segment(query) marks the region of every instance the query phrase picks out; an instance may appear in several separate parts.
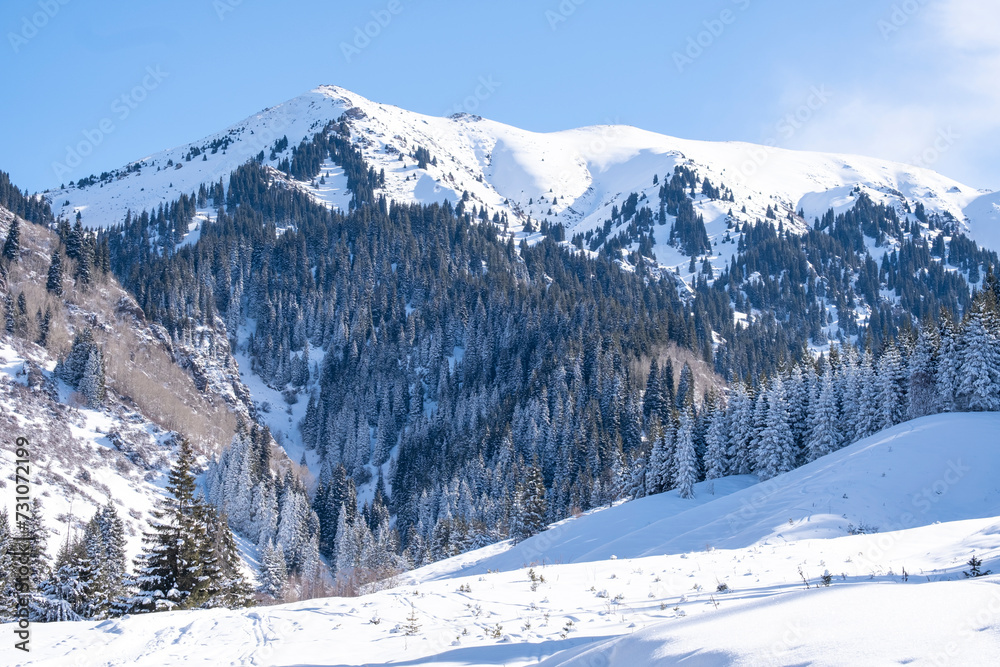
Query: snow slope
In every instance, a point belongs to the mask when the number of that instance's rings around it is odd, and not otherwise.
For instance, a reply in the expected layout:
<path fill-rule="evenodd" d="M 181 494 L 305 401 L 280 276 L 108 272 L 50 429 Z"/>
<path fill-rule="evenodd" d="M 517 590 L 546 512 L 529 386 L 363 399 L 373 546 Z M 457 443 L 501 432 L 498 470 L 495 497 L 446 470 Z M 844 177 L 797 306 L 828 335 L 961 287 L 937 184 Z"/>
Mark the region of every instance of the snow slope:
<path fill-rule="evenodd" d="M 808 221 L 832 208 L 840 212 L 853 205 L 856 185 L 875 199 L 905 207 L 921 201 L 929 211 L 948 214 L 966 223 L 975 241 L 1000 249 L 996 210 L 982 200 L 983 193 L 924 168 L 858 156 L 793 151 L 738 142 L 690 141 L 620 125 L 603 125 L 549 133 L 535 133 L 463 113 L 449 118 L 427 116 L 371 101 L 337 86 L 322 86 L 292 100 L 264 110 L 208 138 L 142 158 L 140 171 L 117 170 L 107 181 L 83 188 L 61 187 L 46 193 L 58 216 L 82 211 L 88 226 L 103 226 L 121 221 L 127 209 L 140 212 L 194 191 L 203 183 L 228 182 L 228 173 L 263 150 L 270 166 L 291 155 L 291 148 L 346 112 L 352 125 L 352 139 L 373 167 L 386 170 L 385 194 L 394 201 L 431 203 L 447 199 L 454 203 L 467 191 L 474 206 L 508 214 L 516 231 L 527 218 L 563 223 L 571 234 L 597 229 L 632 191 L 655 202 L 658 187 L 652 184 L 653 175 L 669 175 L 677 164 L 687 165 L 716 184 L 731 187 L 736 200 L 732 206 L 706 201 L 698 204 L 713 237 L 713 223 L 723 219 L 731 207 L 736 218 L 762 219 L 769 204 L 782 213 L 803 210 Z M 324 165 L 329 187 L 308 187 L 315 197 L 341 209 L 348 201 L 333 165 Z M 418 147 L 425 147 L 438 162 L 420 170 L 412 156 Z M 270 160 L 271 146 L 287 135 L 290 147 Z M 186 162 L 192 147 L 205 153 Z M 658 254 L 661 264 L 673 264 Z"/>
<path fill-rule="evenodd" d="M 471 561 L 459 571 L 467 575 L 498 569 L 512 569 L 532 563 L 577 563 L 604 560 L 613 556 L 632 558 L 713 548 L 743 548 L 766 541 L 787 542 L 838 537 L 847 534 L 850 527 L 885 532 L 944 522 L 1000 515 L 1000 486 L 991 467 L 975 464 L 985 443 L 995 443 L 1000 427 L 1000 417 L 992 413 L 941 416 L 904 423 L 760 485 L 750 476 L 732 477 L 696 485 L 694 500 L 683 501 L 672 491 L 562 522 L 503 553 Z"/>
<path fill-rule="evenodd" d="M 152 665 L 340 665 L 385 664 L 433 665 L 808 664 L 997 664 L 1000 654 L 1000 577 L 967 580 L 962 573 L 971 554 L 979 554 L 989 570 L 1000 567 L 1000 485 L 992 473 L 1000 464 L 1000 414 L 948 414 L 899 425 L 765 484 L 749 486 L 752 477 L 715 481 L 715 497 L 704 484 L 692 501 L 666 496 L 618 506 L 570 520 L 549 534 L 544 556 L 564 562 L 524 568 L 524 550 L 545 533 L 504 552 L 502 545 L 462 556 L 414 572 L 406 584 L 358 598 L 331 598 L 258 609 L 175 612 L 100 622 L 34 625 L 33 654 L 9 659 L 14 665 L 119 664 Z M 879 533 L 848 534 L 847 525 L 863 521 L 879 526 Z"/>

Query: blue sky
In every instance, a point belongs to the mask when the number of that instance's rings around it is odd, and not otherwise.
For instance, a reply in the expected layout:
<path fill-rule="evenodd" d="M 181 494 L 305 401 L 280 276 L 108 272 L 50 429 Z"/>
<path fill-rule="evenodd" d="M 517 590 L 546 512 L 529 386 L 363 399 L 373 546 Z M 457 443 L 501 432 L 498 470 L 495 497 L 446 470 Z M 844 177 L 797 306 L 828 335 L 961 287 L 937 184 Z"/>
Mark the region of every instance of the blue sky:
<path fill-rule="evenodd" d="M 0 169 L 10 172 L 14 181 L 32 192 L 118 166 L 156 151 L 192 141 L 323 83 L 337 84 L 375 100 L 438 116 L 463 107 L 496 120 L 542 132 L 613 121 L 685 138 L 766 142 L 792 148 L 859 153 L 923 164 L 976 187 L 1000 190 L 1000 93 L 996 82 L 1000 66 L 1000 4 L 989 0 L 843 0 L 836 2 L 765 2 L 761 0 L 711 0 L 703 2 L 570 0 L 500 1 L 368 0 L 346 3 L 323 0 L 187 0 L 89 3 L 82 0 L 4 0 L 0 8 L 4 132 L 0 133 Z M 53 167 L 87 132 L 96 148 L 71 174 L 56 174 Z"/>

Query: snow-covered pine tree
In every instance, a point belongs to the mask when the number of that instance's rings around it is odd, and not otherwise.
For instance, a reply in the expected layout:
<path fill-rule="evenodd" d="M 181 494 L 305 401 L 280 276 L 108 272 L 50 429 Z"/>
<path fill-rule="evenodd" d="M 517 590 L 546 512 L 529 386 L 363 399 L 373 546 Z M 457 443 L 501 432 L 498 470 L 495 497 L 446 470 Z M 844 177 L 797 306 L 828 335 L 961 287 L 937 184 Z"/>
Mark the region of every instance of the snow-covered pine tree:
<path fill-rule="evenodd" d="M 725 406 L 718 404 L 709 417 L 709 425 L 705 436 L 706 448 L 704 459 L 704 466 L 705 476 L 707 480 L 720 478 L 729 474 L 729 464 L 727 451 L 730 437 L 729 428 L 729 419 Z"/>
<path fill-rule="evenodd" d="M 693 372 L 689 364 L 686 361 L 682 368 L 678 384 L 676 400 L 676 406 L 678 410 L 683 410 L 687 407 L 694 406 L 695 400 L 695 384 Z"/>
<path fill-rule="evenodd" d="M 259 575 L 260 585 L 258 589 L 261 593 L 276 599 L 281 598 L 288 579 L 286 560 L 281 545 L 275 546 L 269 538 L 262 551 L 262 556 L 259 568 Z"/>
<path fill-rule="evenodd" d="M 751 443 L 753 439 L 754 426 L 753 422 L 754 402 L 748 393 L 746 387 L 741 383 L 736 386 L 729 403 L 728 411 L 730 415 L 730 434 L 728 448 L 729 470 L 730 474 L 749 474 L 753 466 Z"/>
<path fill-rule="evenodd" d="M 811 368 L 804 374 L 801 365 L 797 364 L 792 368 L 785 381 L 785 393 L 789 418 L 789 424 L 795 441 L 797 453 L 804 451 L 806 438 L 809 430 L 808 426 L 809 396 L 813 377 Z"/>
<path fill-rule="evenodd" d="M 912 419 L 936 413 L 938 408 L 937 375 L 938 351 L 940 343 L 937 328 L 931 321 L 924 321 L 921 326 L 913 351 L 910 356 L 909 373 L 908 403 L 907 414 Z"/>
<path fill-rule="evenodd" d="M 248 606 L 251 602 L 252 589 L 243 574 L 241 557 L 225 514 L 216 512 L 213 506 L 205 505 L 206 513 L 207 529 L 206 533 L 207 543 L 214 565 L 215 572 L 210 574 L 216 579 L 213 583 L 214 595 L 206 601 L 205 606 L 235 608 Z"/>
<path fill-rule="evenodd" d="M 81 395 L 86 399 L 88 407 L 95 408 L 102 406 L 106 396 L 105 377 L 103 358 L 99 346 L 91 345 L 77 388 Z"/>
<path fill-rule="evenodd" d="M 87 560 L 82 540 L 72 540 L 63 544 L 57 555 L 51 575 L 41 582 L 31 602 L 31 616 L 33 620 L 45 622 L 76 621 L 85 618 L 88 605 L 88 583 L 91 576 L 91 564 Z"/>
<path fill-rule="evenodd" d="M 654 415 L 650 427 L 650 438 L 652 442 L 648 464 L 648 468 L 645 478 L 645 494 L 650 495 L 662 492 L 665 481 L 662 476 L 662 471 L 667 467 L 666 458 L 666 434 L 659 420 L 658 415 Z"/>
<path fill-rule="evenodd" d="M 755 472 L 761 480 L 766 480 L 793 469 L 795 465 L 795 444 L 788 420 L 783 383 L 779 375 L 766 392 L 766 413 L 764 426 L 758 439 L 757 466 Z"/>
<path fill-rule="evenodd" d="M 86 589 L 87 606 L 77 611 L 84 617 L 98 619 L 120 614 L 123 606 L 125 591 L 125 581 L 127 577 L 126 546 L 123 523 L 118 516 L 117 511 L 110 500 L 105 506 L 97 510 L 85 528 L 82 540 L 82 548 L 87 566 Z"/>
<path fill-rule="evenodd" d="M 858 419 L 862 397 L 862 381 L 858 366 L 858 357 L 856 348 L 847 345 L 842 351 L 843 362 L 837 375 L 841 398 L 841 412 L 843 419 L 841 430 L 841 445 L 848 445 L 859 439 L 858 428 L 859 428 Z"/>
<path fill-rule="evenodd" d="M 194 452 L 187 440 L 181 439 L 177 459 L 169 474 L 166 489 L 169 496 L 159 501 L 153 513 L 150 532 L 145 533 L 143 539 L 144 550 L 135 561 L 137 591 L 131 602 L 131 609 L 137 612 L 196 607 L 204 603 L 209 597 L 210 582 L 204 579 L 203 549 L 207 539 L 201 501 L 195 497 Z"/>
<path fill-rule="evenodd" d="M 959 358 L 959 369 L 958 398 L 959 406 L 972 411 L 1000 411 L 1000 318 L 995 310 L 995 299 L 990 291 L 984 291 L 977 296 L 963 326 Z"/>
<path fill-rule="evenodd" d="M 871 353 L 866 351 L 862 356 L 860 363 L 857 369 L 860 399 L 857 407 L 855 437 L 859 440 L 877 432 L 881 427 L 878 421 L 879 397 L 879 390 L 878 377 L 874 369 Z"/>
<path fill-rule="evenodd" d="M 16 618 L 16 607 L 17 593 L 15 585 L 15 575 L 13 557 L 11 553 L 12 535 L 7 510 L 0 507 L 0 623 L 8 622 Z"/>
<path fill-rule="evenodd" d="M 953 321 L 949 313 L 942 312 L 940 320 L 940 342 L 936 382 L 939 408 L 943 412 L 951 412 L 957 409 L 956 399 L 958 392 L 960 380 L 959 336 Z"/>
<path fill-rule="evenodd" d="M 808 461 L 813 461 L 838 449 L 841 439 L 838 429 L 840 421 L 836 403 L 836 392 L 831 377 L 833 371 L 828 371 L 819 381 L 819 391 L 812 407 L 810 418 L 810 429 L 807 441 L 807 455 Z"/>
<path fill-rule="evenodd" d="M 695 450 L 694 435 L 694 415 L 690 407 L 681 414 L 677 434 L 677 441 L 675 453 L 676 468 L 673 480 L 673 484 L 681 498 L 690 498 L 694 496 L 693 488 L 698 476 L 697 458 Z"/>
<path fill-rule="evenodd" d="M 523 514 L 520 522 L 521 532 L 520 539 L 525 539 L 542 531 L 546 525 L 545 519 L 546 513 L 545 486 L 541 471 L 536 463 L 528 468 L 522 494 L 522 500 Z"/>
<path fill-rule="evenodd" d="M 895 343 L 887 347 L 880 358 L 878 364 L 877 389 L 878 393 L 877 412 L 875 422 L 875 430 L 882 430 L 902 422 L 906 416 L 908 380 L 899 348 Z"/>
<path fill-rule="evenodd" d="M 643 398 L 643 412 L 646 423 L 649 424 L 654 415 L 658 418 L 661 413 L 661 392 L 658 361 L 655 357 L 651 361 L 647 379 L 646 386 Z"/>

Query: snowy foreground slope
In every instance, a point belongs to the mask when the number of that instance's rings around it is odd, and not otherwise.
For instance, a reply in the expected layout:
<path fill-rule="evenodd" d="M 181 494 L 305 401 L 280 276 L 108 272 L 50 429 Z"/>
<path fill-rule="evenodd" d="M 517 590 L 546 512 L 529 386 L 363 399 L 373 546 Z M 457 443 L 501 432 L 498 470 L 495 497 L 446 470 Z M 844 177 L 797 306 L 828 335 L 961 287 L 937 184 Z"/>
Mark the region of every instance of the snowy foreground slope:
<path fill-rule="evenodd" d="M 633 192 L 654 202 L 659 188 L 652 176 L 669 175 L 678 164 L 692 168 L 701 176 L 733 190 L 734 204 L 700 200 L 696 205 L 714 239 L 731 208 L 736 219 L 764 219 L 769 205 L 780 213 L 804 211 L 807 222 L 833 208 L 838 214 L 852 207 L 860 190 L 875 200 L 897 206 L 901 213 L 923 203 L 928 211 L 950 215 L 981 245 L 1000 250 L 998 193 L 984 193 L 925 168 L 858 156 L 794 151 L 738 142 L 710 142 L 679 139 L 627 126 L 610 124 L 549 133 L 535 133 L 467 114 L 437 118 L 374 102 L 337 86 L 324 86 L 260 112 L 216 134 L 190 144 L 157 153 L 106 175 L 105 179 L 81 188 L 68 182 L 46 193 L 55 214 L 70 217 L 81 211 L 86 225 L 97 227 L 121 222 L 127 210 L 146 211 L 229 177 L 231 170 L 264 151 L 264 164 L 274 167 L 290 156 L 293 148 L 345 113 L 352 127 L 352 141 L 375 171 L 385 170 L 386 183 L 382 191 L 391 201 L 429 203 L 449 200 L 454 204 L 468 191 L 471 206 L 508 214 L 515 231 L 530 218 L 564 224 L 570 236 L 598 229 Z M 325 184 L 299 184 L 329 206 L 344 209 L 350 199 L 343 170 L 327 161 L 322 168 Z M 435 162 L 420 169 L 414 156 L 419 147 L 428 150 Z M 662 265 L 675 260 L 663 245 L 656 254 Z M 288 148 L 272 153 L 275 141 L 288 138 Z M 78 181 L 87 174 L 72 172 L 66 179 Z"/>
<path fill-rule="evenodd" d="M 34 625 L 31 656 L 2 655 L 4 665 L 350 665 L 373 664 L 442 665 L 853 664 L 996 664 L 1000 659 L 1000 577 L 966 579 L 962 573 L 974 552 L 988 569 L 1000 569 L 1000 446 L 1000 414 L 953 414 L 930 417 L 902 424 L 759 486 L 746 477 L 699 484 L 695 500 L 683 501 L 670 493 L 574 518 L 517 546 L 497 545 L 410 573 L 394 588 L 358 598 L 315 600 L 267 608 L 176 612 L 97 622 Z M 860 527 L 880 532 L 852 534 Z"/>

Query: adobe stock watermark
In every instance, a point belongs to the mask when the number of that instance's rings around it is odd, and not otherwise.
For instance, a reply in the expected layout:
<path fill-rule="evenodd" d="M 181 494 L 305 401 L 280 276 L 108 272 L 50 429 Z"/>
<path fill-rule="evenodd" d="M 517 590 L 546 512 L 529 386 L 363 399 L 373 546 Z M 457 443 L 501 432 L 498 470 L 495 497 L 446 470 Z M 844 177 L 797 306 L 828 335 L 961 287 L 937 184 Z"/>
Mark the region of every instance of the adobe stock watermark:
<path fill-rule="evenodd" d="M 385 28 L 392 22 L 393 18 L 403 12 L 404 8 L 401 0 L 390 0 L 383 9 L 371 11 L 372 20 L 367 22 L 362 26 L 355 26 L 353 41 L 349 42 L 342 41 L 339 47 L 347 63 L 349 63 L 371 44 L 373 40 L 380 36 Z"/>
<path fill-rule="evenodd" d="M 62 7 L 68 4 L 72 0 L 39 0 L 37 4 L 38 10 L 22 17 L 20 28 L 17 32 L 8 31 L 8 40 L 15 54 L 32 39 L 40 33 L 59 12 Z"/>
<path fill-rule="evenodd" d="M 740 165 L 740 171 L 745 176 L 753 176 L 764 166 L 770 157 L 770 149 L 779 147 L 783 142 L 789 141 L 814 118 L 817 113 L 834 97 L 834 93 L 825 84 L 811 87 L 802 104 L 779 119 L 775 126 L 775 134 L 764 141 L 760 145 L 749 147 L 748 156 Z"/>
<path fill-rule="evenodd" d="M 934 140 L 922 151 L 918 154 L 910 158 L 909 162 L 915 166 L 923 168 L 930 168 L 962 138 L 950 125 L 946 128 L 942 128 L 938 130 Z"/>
<path fill-rule="evenodd" d="M 727 28 L 737 22 L 740 13 L 728 8 L 721 11 L 717 17 L 703 21 L 703 29 L 695 35 L 689 37 L 687 43 L 683 51 L 674 51 L 672 58 L 678 73 L 682 73 L 714 45 L 717 40 L 724 34 Z M 752 0 L 730 0 L 740 12 L 746 11 L 750 6 Z"/>
<path fill-rule="evenodd" d="M 888 40 L 902 29 L 906 25 L 928 4 L 929 0 L 904 0 L 901 2 L 893 5 L 888 15 L 878 20 L 876 25 L 884 40 Z"/>
<path fill-rule="evenodd" d="M 544 15 L 552 31 L 556 31 L 560 24 L 565 23 L 577 10 L 581 6 L 588 0 L 562 0 L 556 8 L 546 10 Z"/>
<path fill-rule="evenodd" d="M 213 0 L 213 7 L 219 20 L 224 21 L 227 14 L 231 13 L 238 7 L 243 4 L 243 0 Z"/>
<path fill-rule="evenodd" d="M 489 99 L 502 84 L 502 82 L 496 81 L 492 75 L 478 77 L 478 83 L 473 92 L 444 113 L 445 116 L 451 116 L 456 114 L 467 113 L 471 114 L 475 112 L 483 102 Z"/>
<path fill-rule="evenodd" d="M 132 113 L 148 96 L 151 91 L 156 89 L 169 74 L 156 65 L 147 67 L 141 82 L 112 101 L 110 105 L 111 116 L 107 116 L 100 120 L 94 128 L 82 130 L 83 138 L 74 145 L 67 145 L 65 159 L 61 162 L 53 162 L 52 166 L 56 179 L 61 179 L 83 163 L 84 158 L 92 154 L 96 148 L 102 144 L 105 139 L 117 129 L 115 118 L 119 122 L 125 121 Z"/>

